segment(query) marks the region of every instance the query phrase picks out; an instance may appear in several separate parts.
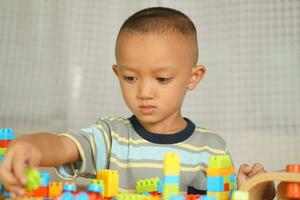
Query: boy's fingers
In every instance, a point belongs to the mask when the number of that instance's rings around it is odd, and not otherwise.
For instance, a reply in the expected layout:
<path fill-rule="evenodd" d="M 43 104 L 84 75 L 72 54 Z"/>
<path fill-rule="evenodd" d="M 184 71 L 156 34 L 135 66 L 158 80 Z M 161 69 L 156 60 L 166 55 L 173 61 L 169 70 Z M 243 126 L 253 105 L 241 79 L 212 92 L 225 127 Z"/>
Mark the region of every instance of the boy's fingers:
<path fill-rule="evenodd" d="M 23 154 L 21 155 L 16 155 L 14 159 L 13 160 L 14 164 L 13 166 L 13 170 L 16 176 L 20 182 L 20 183 L 24 185 L 25 183 L 26 185 L 26 177 L 24 171 L 25 171 L 26 163 L 27 158 Z"/>
<path fill-rule="evenodd" d="M 247 164 L 242 164 L 239 169 L 239 172 L 242 172 L 243 174 L 247 174 L 251 171 L 251 167 Z"/>
<path fill-rule="evenodd" d="M 9 151 L 4 157 L 4 159 L 1 167 L 0 174 L 2 180 L 5 185 L 11 185 L 18 184 L 18 180 L 17 179 L 12 172 L 12 155 Z"/>
<path fill-rule="evenodd" d="M 265 172 L 265 171 L 262 164 L 260 163 L 255 163 L 253 166 L 251 171 L 248 176 L 250 177 L 248 178 L 250 178 L 258 174 Z"/>

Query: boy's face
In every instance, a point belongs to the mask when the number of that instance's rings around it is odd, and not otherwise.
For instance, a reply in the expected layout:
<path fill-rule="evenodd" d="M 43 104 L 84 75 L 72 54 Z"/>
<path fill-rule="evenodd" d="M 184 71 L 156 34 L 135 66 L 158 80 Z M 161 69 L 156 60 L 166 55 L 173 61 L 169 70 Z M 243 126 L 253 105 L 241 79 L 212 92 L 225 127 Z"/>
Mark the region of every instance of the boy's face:
<path fill-rule="evenodd" d="M 124 99 L 127 105 L 131 110 L 143 124 L 153 124 L 165 121 L 171 118 L 174 122 L 181 117 L 180 109 L 187 91 L 193 89 L 202 77 L 205 71 L 204 66 L 195 67 L 195 58 L 194 45 L 191 39 L 179 35 L 163 33 L 159 35 L 148 33 L 149 34 L 135 33 L 122 33 L 119 38 L 116 47 L 116 58 L 117 64 L 113 68 L 119 80 Z"/>

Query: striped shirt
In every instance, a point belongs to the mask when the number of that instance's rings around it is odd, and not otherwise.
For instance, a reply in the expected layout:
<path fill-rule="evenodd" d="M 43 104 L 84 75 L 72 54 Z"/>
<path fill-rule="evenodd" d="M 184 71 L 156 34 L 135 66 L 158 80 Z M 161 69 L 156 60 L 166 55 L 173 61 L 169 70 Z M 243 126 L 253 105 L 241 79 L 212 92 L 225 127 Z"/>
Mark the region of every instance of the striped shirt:
<path fill-rule="evenodd" d="M 134 192 L 136 182 L 141 179 L 157 177 L 163 179 L 163 161 L 165 152 L 176 152 L 180 158 L 180 191 L 186 193 L 187 189 L 206 190 L 206 170 L 210 156 L 216 154 L 228 154 L 225 141 L 218 135 L 204 128 L 196 127 L 192 121 L 186 118 L 187 126 L 182 131 L 172 134 L 158 134 L 147 131 L 139 122 L 134 115 L 129 118 L 113 117 L 101 118 L 93 125 L 78 132 L 63 133 L 59 134 L 70 138 L 76 145 L 79 151 L 81 158 L 80 166 L 76 167 L 75 163 L 66 164 L 56 168 L 59 175 L 64 178 L 74 178 L 78 176 L 93 178 L 99 169 L 110 169 L 117 170 L 119 174 L 119 186 L 120 192 Z"/>

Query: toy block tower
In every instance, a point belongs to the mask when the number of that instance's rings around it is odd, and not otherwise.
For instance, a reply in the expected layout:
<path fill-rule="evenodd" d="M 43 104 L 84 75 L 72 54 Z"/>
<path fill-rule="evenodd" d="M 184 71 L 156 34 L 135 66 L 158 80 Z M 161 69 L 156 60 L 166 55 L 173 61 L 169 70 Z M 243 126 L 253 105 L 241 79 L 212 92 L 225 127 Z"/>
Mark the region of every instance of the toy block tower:
<path fill-rule="evenodd" d="M 15 134 L 13 130 L 14 129 L 0 128 L 0 163 L 3 159 L 3 157 L 6 152 L 8 146 L 11 141 L 15 139 Z"/>
<path fill-rule="evenodd" d="M 15 139 L 15 134 L 13 130 L 14 129 L 4 128 L 0 128 L 0 164 L 3 159 L 6 152 L 8 146 L 11 141 Z M 9 195 L 9 193 L 5 192 L 4 191 L 4 187 L 0 181 L 0 195 L 5 194 Z"/>
<path fill-rule="evenodd" d="M 166 153 L 164 157 L 164 161 L 163 165 L 164 169 L 163 191 L 163 200 L 170 200 L 170 197 L 174 195 L 178 195 L 179 194 L 180 182 L 180 163 L 178 154 L 174 153 Z"/>
<path fill-rule="evenodd" d="M 114 197 L 118 194 L 119 186 L 119 176 L 117 171 L 115 170 L 111 170 L 105 169 L 97 172 L 97 179 L 99 180 L 103 180 L 104 186 L 104 191 L 103 196 L 106 197 Z"/>
<path fill-rule="evenodd" d="M 217 200 L 229 200 L 235 188 L 235 179 L 234 168 L 232 165 L 231 159 L 230 159 L 229 155 L 214 155 L 210 157 L 210 158 L 207 170 L 207 195 L 216 197 Z"/>

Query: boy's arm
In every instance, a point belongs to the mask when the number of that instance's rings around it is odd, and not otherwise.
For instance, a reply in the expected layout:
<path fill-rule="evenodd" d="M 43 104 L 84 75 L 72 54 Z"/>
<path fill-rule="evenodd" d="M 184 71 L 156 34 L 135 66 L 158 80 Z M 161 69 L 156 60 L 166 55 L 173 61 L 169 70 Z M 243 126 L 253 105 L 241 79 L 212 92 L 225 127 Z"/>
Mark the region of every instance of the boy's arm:
<path fill-rule="evenodd" d="M 17 137 L 17 139 L 10 143 L 3 161 L 0 167 L 0 178 L 4 185 L 9 190 L 14 194 L 18 194 L 20 195 L 24 194 L 24 189 L 21 187 L 26 183 L 26 179 L 24 174 L 24 170 L 26 167 L 49 166 L 55 166 L 60 165 L 66 163 L 75 161 L 79 159 L 79 154 L 76 145 L 69 138 L 48 133 L 39 133 L 35 134 L 22 136 Z"/>

